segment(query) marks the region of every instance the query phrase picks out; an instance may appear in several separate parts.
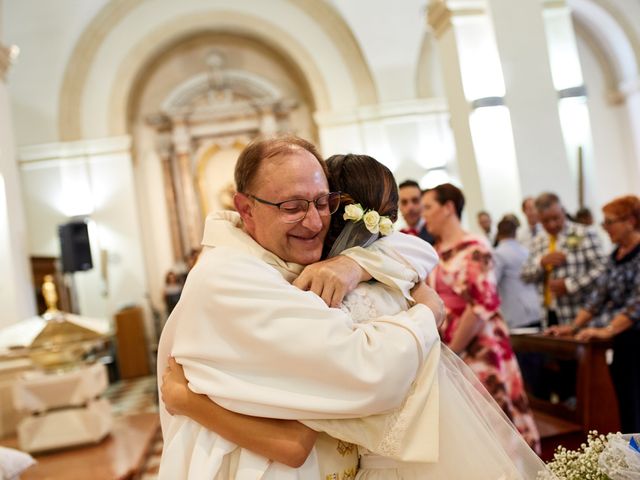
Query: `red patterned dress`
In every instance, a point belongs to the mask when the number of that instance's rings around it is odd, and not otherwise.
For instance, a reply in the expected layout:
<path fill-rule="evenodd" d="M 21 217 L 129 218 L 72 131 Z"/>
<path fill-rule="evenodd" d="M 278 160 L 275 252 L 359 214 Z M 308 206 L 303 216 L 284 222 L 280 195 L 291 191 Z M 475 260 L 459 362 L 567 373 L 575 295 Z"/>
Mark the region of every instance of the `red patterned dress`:
<path fill-rule="evenodd" d="M 457 245 L 447 250 L 439 250 L 440 262 L 431 275 L 431 283 L 446 304 L 447 317 L 441 329 L 442 340 L 448 345 L 452 340 L 466 306 L 471 305 L 474 313 L 485 322 L 484 327 L 471 341 L 462 356 L 463 361 L 470 367 L 526 440 L 536 452 L 540 453 L 540 443 L 539 434 L 535 425 L 524 388 L 520 369 L 510 343 L 507 327 L 499 312 L 500 301 L 497 291 L 490 249 L 483 238 L 467 234 Z"/>

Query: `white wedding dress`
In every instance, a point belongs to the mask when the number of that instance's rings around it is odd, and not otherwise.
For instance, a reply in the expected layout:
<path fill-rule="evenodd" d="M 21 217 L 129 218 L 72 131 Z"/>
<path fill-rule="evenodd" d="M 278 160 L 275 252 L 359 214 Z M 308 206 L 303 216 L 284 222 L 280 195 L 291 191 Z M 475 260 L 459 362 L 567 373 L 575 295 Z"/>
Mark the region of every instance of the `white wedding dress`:
<path fill-rule="evenodd" d="M 544 464 L 522 438 L 513 425 L 466 365 L 447 346 L 441 345 L 430 352 L 403 404 L 395 410 L 386 414 L 354 419 L 302 421 L 310 427 L 359 446 L 360 468 L 356 478 L 360 480 L 420 479 L 467 480 L 534 480 L 541 471 L 548 471 Z M 358 287 L 346 297 L 342 307 L 358 322 L 407 309 L 408 305 L 401 292 L 377 282 L 369 282 Z"/>

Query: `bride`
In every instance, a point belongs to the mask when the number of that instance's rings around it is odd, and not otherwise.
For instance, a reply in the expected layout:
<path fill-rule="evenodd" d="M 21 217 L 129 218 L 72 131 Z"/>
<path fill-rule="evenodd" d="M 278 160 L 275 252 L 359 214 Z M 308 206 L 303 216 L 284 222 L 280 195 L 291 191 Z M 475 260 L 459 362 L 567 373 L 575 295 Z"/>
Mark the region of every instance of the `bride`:
<path fill-rule="evenodd" d="M 389 479 L 473 479 L 482 480 L 533 479 L 546 468 L 543 463 L 530 448 L 470 369 L 445 346 L 441 345 L 430 351 L 403 403 L 393 411 L 362 418 L 331 420 L 281 420 L 250 417 L 225 410 L 204 396 L 192 392 L 179 365 L 170 360 L 161 389 L 164 405 L 170 413 L 187 416 L 243 447 L 273 460 L 295 466 L 302 464 L 313 446 L 314 432 L 321 431 L 346 442 L 357 445 L 360 461 L 356 478 L 364 480 Z M 327 258 L 337 255 L 347 248 L 369 246 L 380 236 L 390 233 L 397 216 L 398 195 L 395 180 L 388 169 L 371 157 L 351 154 L 333 156 L 327 160 L 332 190 L 343 192 L 340 209 L 334 214 L 325 244 Z M 412 300 L 408 292 L 380 282 L 362 283 L 345 298 L 340 308 L 348 312 L 356 323 L 383 315 L 391 315 L 408 308 Z M 304 451 L 291 453 L 286 439 L 301 435 L 306 439 Z M 403 261 L 397 253 L 386 247 L 375 250 L 377 255 L 387 255 Z M 425 241 L 425 249 L 431 248 Z"/>

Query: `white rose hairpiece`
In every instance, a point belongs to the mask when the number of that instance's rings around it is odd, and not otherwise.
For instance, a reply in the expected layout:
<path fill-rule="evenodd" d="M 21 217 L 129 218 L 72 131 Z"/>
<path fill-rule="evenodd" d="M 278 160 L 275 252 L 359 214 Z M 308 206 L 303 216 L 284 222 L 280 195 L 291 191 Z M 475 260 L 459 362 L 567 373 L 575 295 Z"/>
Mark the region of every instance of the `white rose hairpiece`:
<path fill-rule="evenodd" d="M 343 215 L 343 219 L 355 222 L 363 221 L 367 230 L 373 234 L 380 234 L 384 236 L 391 234 L 393 231 L 393 223 L 388 216 L 381 216 L 376 210 L 369 210 L 365 211 L 359 203 L 345 206 L 345 211 Z"/>

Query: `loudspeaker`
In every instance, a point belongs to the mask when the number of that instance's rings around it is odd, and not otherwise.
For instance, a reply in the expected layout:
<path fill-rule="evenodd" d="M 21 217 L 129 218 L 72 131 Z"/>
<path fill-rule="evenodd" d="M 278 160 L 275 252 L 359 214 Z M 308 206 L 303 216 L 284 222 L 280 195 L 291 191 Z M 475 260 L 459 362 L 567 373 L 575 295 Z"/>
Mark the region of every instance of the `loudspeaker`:
<path fill-rule="evenodd" d="M 61 252 L 62 268 L 63 272 L 73 272 L 90 270 L 93 266 L 87 224 L 83 221 L 73 221 L 59 226 L 58 230 L 61 247 Z"/>

